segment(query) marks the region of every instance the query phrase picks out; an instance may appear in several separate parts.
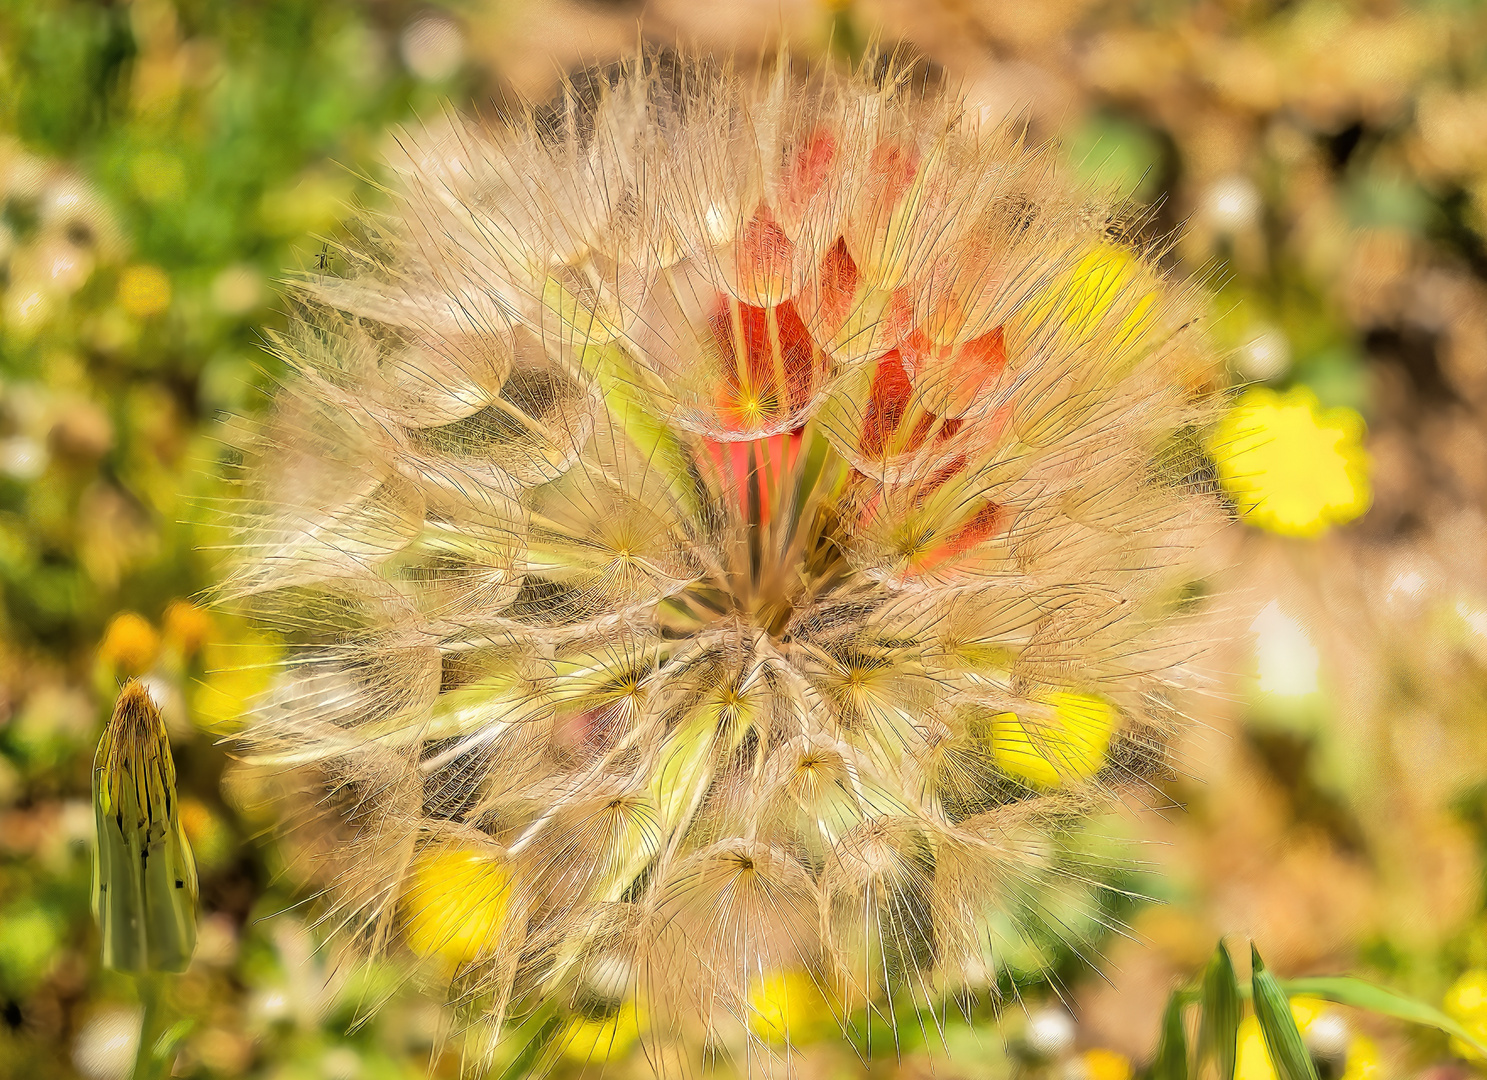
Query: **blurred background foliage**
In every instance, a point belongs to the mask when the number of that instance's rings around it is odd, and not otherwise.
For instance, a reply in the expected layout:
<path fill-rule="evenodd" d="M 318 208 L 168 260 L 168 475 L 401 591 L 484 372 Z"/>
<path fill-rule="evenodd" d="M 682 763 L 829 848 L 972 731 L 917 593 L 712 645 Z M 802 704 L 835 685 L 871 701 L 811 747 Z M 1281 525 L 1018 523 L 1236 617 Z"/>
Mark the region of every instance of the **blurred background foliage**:
<path fill-rule="evenodd" d="M 362 1078 L 458 1074 L 450 1016 L 385 970 L 347 966 L 319 937 L 250 793 L 222 784 L 228 736 L 275 656 L 274 642 L 192 601 L 211 582 L 235 431 L 264 404 L 276 370 L 263 338 L 280 320 L 276 280 L 320 261 L 355 205 L 377 202 L 376 164 L 397 126 L 445 106 L 494 115 L 551 92 L 561 74 L 650 38 L 750 56 L 786 38 L 798 53 L 856 58 L 872 40 L 907 41 L 987 115 L 1024 114 L 1036 138 L 1059 138 L 1066 168 L 1129 197 L 1156 238 L 1182 227 L 1168 262 L 1214 288 L 1211 328 L 1233 371 L 1233 408 L 1208 443 L 1216 479 L 1242 521 L 1213 556 L 1223 648 L 1179 774 L 1161 795 L 1182 812 L 1113 815 L 1076 841 L 1111 853 L 1112 874 L 1049 899 L 1073 941 L 1023 940 L 989 976 L 1004 1000 L 947 1001 L 940 1015 L 868 1022 L 874 1075 L 1123 1079 L 1151 1059 L 1168 991 L 1195 975 L 1220 934 L 1251 935 L 1282 974 L 1357 972 L 1435 1003 L 1487 1036 L 1487 293 L 1487 6 L 1475 0 L 1420 3 L 906 0 L 603 3 L 599 0 L 466 0 L 449 6 L 350 0 L 0 0 L 0 1077 L 126 1076 L 139 1020 L 132 985 L 99 967 L 89 902 L 91 752 L 121 678 L 141 674 L 164 705 L 179 765 L 183 813 L 201 868 L 204 918 L 196 959 L 174 992 L 183 1040 L 176 1075 Z M 1292 1010 L 1331 1076 L 1471 1076 L 1483 1064 L 1443 1037 L 1298 999 Z M 819 994 L 781 982 L 756 1003 L 760 1033 L 778 1044 L 834 1034 Z M 576 1030 L 553 1069 L 580 1072 L 590 1048 L 614 1046 L 616 1075 L 648 1075 L 623 1015 Z M 821 1075 L 860 1075 L 863 1061 L 833 1043 L 801 1066 Z M 1256 1030 L 1241 1033 L 1240 1076 L 1274 1076 Z M 506 1053 L 516 1073 L 528 1064 L 517 1038 Z"/>

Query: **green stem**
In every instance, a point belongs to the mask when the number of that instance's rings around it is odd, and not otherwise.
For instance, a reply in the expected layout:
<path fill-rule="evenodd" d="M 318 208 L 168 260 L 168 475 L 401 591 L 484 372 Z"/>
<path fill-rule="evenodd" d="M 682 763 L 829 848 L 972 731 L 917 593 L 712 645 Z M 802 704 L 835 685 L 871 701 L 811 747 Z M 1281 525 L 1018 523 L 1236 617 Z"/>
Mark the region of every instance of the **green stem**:
<path fill-rule="evenodd" d="M 143 1012 L 140 1035 L 133 1072 L 133 1080 L 164 1080 L 170 1076 L 170 1052 L 159 1044 L 168 1027 L 169 1011 L 165 981 L 168 976 L 153 972 L 141 972 L 134 977 Z"/>

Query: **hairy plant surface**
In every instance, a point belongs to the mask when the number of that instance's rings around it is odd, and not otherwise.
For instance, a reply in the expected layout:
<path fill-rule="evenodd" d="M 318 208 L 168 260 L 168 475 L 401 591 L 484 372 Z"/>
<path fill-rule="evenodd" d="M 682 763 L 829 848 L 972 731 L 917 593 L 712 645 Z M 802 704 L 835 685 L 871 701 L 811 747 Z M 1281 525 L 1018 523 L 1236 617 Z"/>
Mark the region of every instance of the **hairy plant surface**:
<path fill-rule="evenodd" d="M 492 1028 L 539 1015 L 600 1056 L 631 1026 L 661 1060 L 700 1039 L 755 1055 L 804 1007 L 770 997 L 788 975 L 843 1021 L 908 994 L 994 980 L 1008 928 L 1058 921 L 1037 902 L 1043 882 L 1084 872 L 1059 839 L 1069 827 L 1163 771 L 1200 641 L 1188 593 L 1195 550 L 1218 519 L 1196 451 L 1212 369 L 1185 292 L 1165 279 L 1117 211 L 1056 175 L 1048 155 L 889 63 L 875 75 L 750 74 L 658 55 L 579 81 L 557 103 L 498 130 L 453 120 L 403 138 L 389 211 L 365 217 L 359 240 L 297 285 L 298 317 L 277 345 L 292 373 L 250 455 L 239 565 L 223 588 L 282 634 L 289 659 L 246 733 L 253 759 L 299 795 L 286 820 L 316 836 L 314 872 L 327 889 L 327 920 L 373 951 L 415 956 Z"/>

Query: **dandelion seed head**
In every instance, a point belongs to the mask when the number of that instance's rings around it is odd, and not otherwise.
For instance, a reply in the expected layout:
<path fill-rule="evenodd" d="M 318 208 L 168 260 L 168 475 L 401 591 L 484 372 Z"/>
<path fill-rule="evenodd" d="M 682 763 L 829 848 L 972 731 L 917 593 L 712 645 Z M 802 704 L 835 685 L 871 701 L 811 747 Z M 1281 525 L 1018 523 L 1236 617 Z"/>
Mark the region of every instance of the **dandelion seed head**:
<path fill-rule="evenodd" d="M 335 267 L 297 282 L 298 315 L 275 343 L 291 374 L 248 459 L 237 565 L 221 591 L 279 632 L 289 657 L 248 725 L 249 758 L 287 794 L 285 813 L 327 898 L 325 921 L 372 952 L 406 955 L 491 1030 L 554 1010 L 552 1059 L 601 1057 L 638 1039 L 662 1062 L 680 1045 L 730 1047 L 751 1062 L 774 1060 L 800 1016 L 843 1018 L 949 981 L 992 978 L 1008 946 L 997 926 L 1059 923 L 1035 898 L 1053 874 L 1087 875 L 1060 842 L 1067 828 L 1164 771 L 1202 636 L 1182 599 L 1202 539 L 1217 520 L 1198 445 L 1216 364 L 1197 331 L 1195 299 L 1165 276 L 1120 213 L 1068 184 L 1012 123 L 990 123 L 888 61 L 868 73 L 801 72 L 787 60 L 754 74 L 661 52 L 575 79 L 559 100 L 497 130 L 452 119 L 401 138 L 390 208 L 367 216 Z"/>

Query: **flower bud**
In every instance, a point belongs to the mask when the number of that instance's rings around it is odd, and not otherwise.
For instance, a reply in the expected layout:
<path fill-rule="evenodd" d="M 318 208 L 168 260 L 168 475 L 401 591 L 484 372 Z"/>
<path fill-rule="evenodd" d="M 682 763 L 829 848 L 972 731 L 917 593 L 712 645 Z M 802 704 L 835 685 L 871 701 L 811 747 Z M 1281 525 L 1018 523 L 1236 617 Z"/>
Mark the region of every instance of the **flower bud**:
<path fill-rule="evenodd" d="M 123 688 L 98 746 L 93 769 L 93 798 L 97 830 L 94 864 L 93 912 L 100 928 L 103 964 L 114 969 L 139 972 L 185 970 L 194 949 L 197 926 L 198 879 L 193 856 L 182 826 L 174 763 L 161 713 L 142 682 L 130 680 Z"/>

